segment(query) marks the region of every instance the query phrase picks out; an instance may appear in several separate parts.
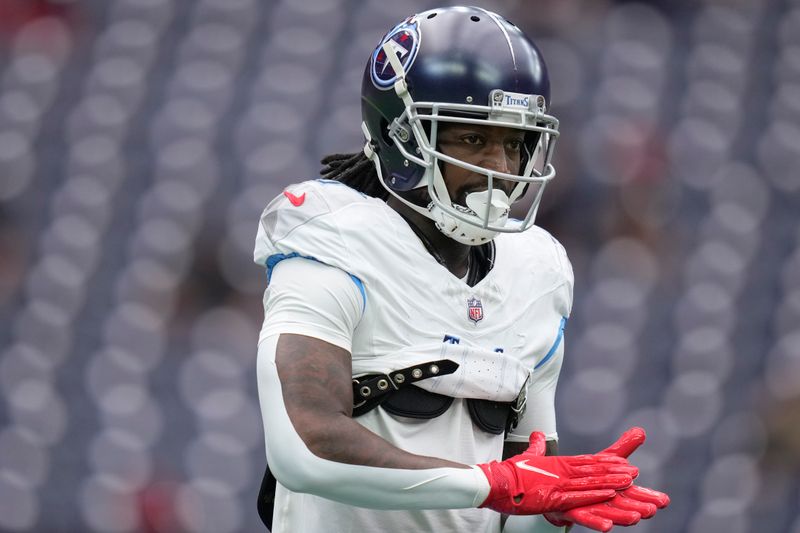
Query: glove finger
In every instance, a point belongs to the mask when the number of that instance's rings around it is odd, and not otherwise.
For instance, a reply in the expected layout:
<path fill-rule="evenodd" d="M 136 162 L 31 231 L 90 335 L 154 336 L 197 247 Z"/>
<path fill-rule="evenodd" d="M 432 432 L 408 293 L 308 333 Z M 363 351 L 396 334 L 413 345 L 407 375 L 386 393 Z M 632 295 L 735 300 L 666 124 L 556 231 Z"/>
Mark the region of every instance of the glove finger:
<path fill-rule="evenodd" d="M 607 454 L 627 458 L 640 446 L 645 442 L 646 436 L 644 429 L 637 427 L 632 427 L 623 433 L 617 441 L 607 448 L 600 452 L 600 454 Z"/>
<path fill-rule="evenodd" d="M 525 453 L 532 454 L 536 456 L 545 456 L 546 450 L 546 442 L 545 435 L 541 432 L 532 432 L 529 438 L 529 447 Z"/>
<path fill-rule="evenodd" d="M 553 503 L 552 508 L 556 511 L 566 511 L 574 508 L 597 504 L 609 501 L 616 496 L 616 491 L 612 490 L 577 490 L 575 491 L 565 491 L 553 496 Z"/>
<path fill-rule="evenodd" d="M 613 507 L 611 503 L 604 503 L 606 504 L 595 505 L 585 508 L 579 508 L 582 510 L 584 509 L 594 515 L 600 517 L 610 520 L 616 525 L 629 526 L 636 524 L 641 520 L 641 515 L 637 512 Z"/>
<path fill-rule="evenodd" d="M 632 465 L 616 465 L 597 464 L 593 465 L 589 465 L 573 467 L 571 468 L 570 472 L 576 475 L 591 476 L 597 476 L 609 474 L 625 474 L 630 475 L 634 480 L 639 474 L 639 469 Z"/>
<path fill-rule="evenodd" d="M 629 464 L 627 459 L 613 455 L 605 455 L 583 454 L 584 455 L 568 456 L 564 456 L 560 459 L 573 466 L 593 465 L 601 463 L 604 464 Z"/>
<path fill-rule="evenodd" d="M 624 491 L 617 494 L 617 495 L 613 500 L 609 502 L 610 506 L 626 510 L 638 512 L 643 519 L 648 519 L 655 515 L 658 509 L 654 504 L 643 502 L 630 498 L 624 497 Z"/>
<path fill-rule="evenodd" d="M 609 489 L 622 490 L 631 486 L 632 482 L 631 476 L 626 474 L 607 474 L 609 475 L 582 477 L 578 477 L 567 480 L 563 486 L 568 489 L 594 490 Z"/>
<path fill-rule="evenodd" d="M 613 528 L 614 524 L 612 520 L 596 514 L 591 511 L 595 506 L 589 508 L 578 508 L 572 509 L 561 514 L 565 520 L 578 524 L 590 529 L 603 532 L 608 532 Z"/>
<path fill-rule="evenodd" d="M 641 502 L 654 504 L 658 509 L 662 509 L 668 506 L 670 502 L 670 498 L 667 494 L 647 488 L 633 485 L 623 492 L 624 496 Z"/>

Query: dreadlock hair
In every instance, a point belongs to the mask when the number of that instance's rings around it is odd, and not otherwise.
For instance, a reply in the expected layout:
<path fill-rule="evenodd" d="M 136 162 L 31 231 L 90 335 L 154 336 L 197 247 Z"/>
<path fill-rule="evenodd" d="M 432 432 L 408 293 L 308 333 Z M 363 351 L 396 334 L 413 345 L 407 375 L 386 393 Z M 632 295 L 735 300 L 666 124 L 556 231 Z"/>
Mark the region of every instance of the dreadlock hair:
<path fill-rule="evenodd" d="M 338 181 L 366 195 L 386 201 L 389 197 L 389 193 L 380 182 L 373 162 L 361 151 L 356 153 L 342 154 L 330 154 L 321 159 L 322 168 L 321 173 L 322 178 Z"/>

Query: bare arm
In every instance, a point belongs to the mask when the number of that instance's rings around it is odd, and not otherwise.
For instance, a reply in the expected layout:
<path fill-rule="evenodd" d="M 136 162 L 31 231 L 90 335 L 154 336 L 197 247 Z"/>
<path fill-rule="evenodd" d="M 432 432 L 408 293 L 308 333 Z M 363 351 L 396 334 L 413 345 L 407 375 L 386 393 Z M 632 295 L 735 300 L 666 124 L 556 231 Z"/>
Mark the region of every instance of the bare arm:
<path fill-rule="evenodd" d="M 285 406 L 293 426 L 311 452 L 321 458 L 342 463 L 389 468 L 424 469 L 445 467 L 470 468 L 469 466 L 443 459 L 412 454 L 399 449 L 362 426 L 352 419 L 352 393 L 351 356 L 346 350 L 318 339 L 301 335 L 281 334 L 277 347 L 276 360 Z"/>

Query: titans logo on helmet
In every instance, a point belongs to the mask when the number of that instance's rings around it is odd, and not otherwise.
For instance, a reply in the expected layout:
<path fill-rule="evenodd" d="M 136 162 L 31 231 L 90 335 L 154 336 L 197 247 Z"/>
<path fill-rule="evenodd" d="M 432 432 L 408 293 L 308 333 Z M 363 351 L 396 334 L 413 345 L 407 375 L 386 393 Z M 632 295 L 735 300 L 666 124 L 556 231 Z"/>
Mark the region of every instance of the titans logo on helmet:
<path fill-rule="evenodd" d="M 404 69 L 408 71 L 416 58 L 419 42 L 419 34 L 416 21 L 412 18 L 398 25 L 385 36 L 372 56 L 371 65 L 371 76 L 374 84 L 378 89 L 387 90 L 392 88 L 397 78 L 396 74 L 386 54 L 385 46 L 387 42 L 402 64 Z"/>

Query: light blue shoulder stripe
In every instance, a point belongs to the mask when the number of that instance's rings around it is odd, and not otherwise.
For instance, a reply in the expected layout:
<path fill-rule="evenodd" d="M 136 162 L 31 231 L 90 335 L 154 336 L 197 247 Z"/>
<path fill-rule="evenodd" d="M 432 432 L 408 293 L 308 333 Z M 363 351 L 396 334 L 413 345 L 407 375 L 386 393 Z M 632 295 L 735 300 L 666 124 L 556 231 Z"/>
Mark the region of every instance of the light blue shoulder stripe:
<path fill-rule="evenodd" d="M 267 273 L 267 283 L 269 284 L 274 267 L 283 260 L 299 257 L 322 263 L 314 257 L 302 255 L 296 252 L 293 252 L 289 254 L 274 254 L 269 256 L 265 262 Z M 362 313 L 366 307 L 366 292 L 362 281 L 357 277 L 349 273 L 348 274 L 359 290 L 362 297 Z"/>
<path fill-rule="evenodd" d="M 267 259 L 265 263 L 267 276 L 267 283 L 270 282 L 272 273 L 275 266 L 280 262 L 284 260 L 293 258 L 300 257 L 314 261 L 318 261 L 317 259 L 311 256 L 304 256 L 295 252 L 288 254 L 276 254 L 270 255 Z"/>
<path fill-rule="evenodd" d="M 365 289 L 363 283 L 359 278 L 352 274 L 349 274 L 351 278 L 358 288 L 361 294 L 362 298 L 362 314 L 365 310 L 366 306 L 366 294 Z"/>
<path fill-rule="evenodd" d="M 555 353 L 560 345 L 562 341 L 565 327 L 568 321 L 567 317 L 562 317 L 559 328 L 556 340 L 542 360 L 533 368 L 538 369 L 549 361 Z"/>

